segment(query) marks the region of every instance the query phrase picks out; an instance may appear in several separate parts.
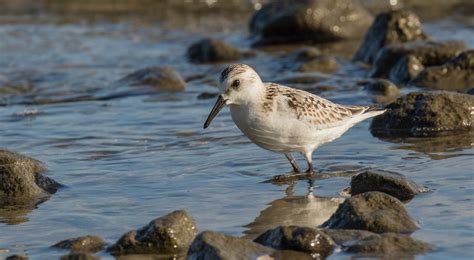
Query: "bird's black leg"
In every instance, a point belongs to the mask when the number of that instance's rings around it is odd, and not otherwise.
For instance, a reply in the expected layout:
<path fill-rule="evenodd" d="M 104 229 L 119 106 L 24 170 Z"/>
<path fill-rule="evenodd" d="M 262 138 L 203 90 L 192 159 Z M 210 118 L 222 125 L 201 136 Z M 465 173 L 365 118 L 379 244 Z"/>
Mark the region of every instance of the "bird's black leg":
<path fill-rule="evenodd" d="M 286 158 L 287 158 L 291 165 L 293 170 L 293 173 L 299 173 L 300 171 L 298 166 L 294 158 L 291 153 L 285 153 Z"/>
<path fill-rule="evenodd" d="M 314 170 L 312 162 L 312 152 L 308 152 L 303 154 L 306 160 L 308 165 L 308 169 L 306 171 L 307 174 L 315 174 L 316 172 Z"/>

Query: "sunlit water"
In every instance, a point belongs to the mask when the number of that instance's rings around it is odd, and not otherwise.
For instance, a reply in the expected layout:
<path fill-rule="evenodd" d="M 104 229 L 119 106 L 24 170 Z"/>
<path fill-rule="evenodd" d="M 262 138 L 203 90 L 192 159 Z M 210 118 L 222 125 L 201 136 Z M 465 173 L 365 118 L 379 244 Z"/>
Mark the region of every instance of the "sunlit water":
<path fill-rule="evenodd" d="M 192 65 L 185 60 L 185 51 L 188 45 L 199 38 L 202 34 L 179 30 L 165 29 L 156 24 L 136 24 L 126 20 L 117 22 L 73 23 L 36 23 L 0 24 L 0 75 L 4 78 L 28 79 L 34 89 L 26 95 L 1 96 L 0 119 L 0 148 L 13 150 L 45 162 L 50 170 L 46 174 L 66 186 L 37 208 L 15 211 L 0 211 L 0 249 L 0 258 L 15 253 L 26 253 L 33 259 L 49 259 L 63 255 L 66 251 L 48 248 L 62 239 L 90 234 L 98 235 L 112 243 L 128 230 L 143 226 L 151 220 L 177 209 L 186 209 L 194 216 L 199 230 L 214 230 L 237 236 L 253 236 L 262 230 L 288 218 L 274 218 L 275 214 L 292 213 L 296 224 L 319 225 L 341 199 L 339 193 L 350 184 L 350 176 L 337 172 L 371 167 L 400 172 L 432 191 L 418 196 L 406 205 L 413 218 L 420 222 L 421 228 L 412 235 L 435 246 L 436 250 L 418 258 L 428 259 L 473 258 L 472 248 L 474 244 L 472 136 L 430 140 L 379 140 L 370 134 L 368 121 L 355 126 L 341 138 L 317 150 L 314 155 L 316 167 L 333 177 L 316 180 L 313 200 L 307 202 L 308 183 L 298 182 L 293 190 L 263 182 L 274 175 L 288 173 L 290 167 L 284 156 L 263 150 L 248 141 L 232 123 L 227 109 L 218 116 L 209 129 L 203 130 L 202 125 L 215 100 L 197 100 L 199 93 L 217 91 L 206 81 L 190 81 L 185 92 L 136 95 L 104 101 L 60 102 L 71 97 L 114 92 L 113 82 L 137 69 L 153 65 L 172 65 L 186 78 L 201 73 L 212 79 L 216 78 L 222 65 Z M 474 29 L 464 25 L 461 33 L 451 34 L 453 22 L 436 21 L 425 26 L 437 39 L 462 39 L 473 47 Z M 281 74 L 274 69 L 281 63 L 280 54 L 259 52 L 257 57 L 241 61 L 255 65 L 264 80 L 270 81 Z M 338 102 L 358 104 L 371 102 L 369 94 L 360 88 L 339 88 L 319 94 Z M 243 30 L 235 33 L 215 33 L 218 37 L 247 48 L 249 42 Z M 342 75 L 347 77 L 353 65 L 348 65 Z M 332 259 L 348 257 L 340 253 L 332 255 Z M 111 257 L 103 252 L 101 257 Z"/>

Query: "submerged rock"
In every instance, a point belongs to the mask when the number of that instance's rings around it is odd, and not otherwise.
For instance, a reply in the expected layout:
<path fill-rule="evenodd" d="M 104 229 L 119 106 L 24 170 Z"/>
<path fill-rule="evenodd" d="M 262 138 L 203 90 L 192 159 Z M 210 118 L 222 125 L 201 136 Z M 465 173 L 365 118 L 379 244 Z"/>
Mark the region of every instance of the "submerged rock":
<path fill-rule="evenodd" d="M 92 254 L 85 252 L 72 252 L 72 253 L 60 257 L 60 260 L 99 260 L 100 258 Z"/>
<path fill-rule="evenodd" d="M 374 136 L 389 136 L 393 135 L 398 136 L 437 136 L 450 134 L 467 131 L 472 131 L 474 126 L 473 122 L 472 113 L 474 105 L 474 96 L 470 95 L 448 92 L 430 92 L 428 93 L 414 92 L 401 97 L 387 106 L 389 110 L 383 114 L 373 119 L 371 126 L 371 131 Z"/>
<path fill-rule="evenodd" d="M 88 252 L 92 252 L 95 253 L 105 248 L 106 242 L 101 238 L 96 236 L 92 236 L 88 235 L 89 236 L 85 236 L 64 240 L 57 243 L 52 246 L 53 247 L 65 249 L 69 249 L 73 252 L 80 251 Z"/>
<path fill-rule="evenodd" d="M 186 83 L 175 69 L 165 66 L 156 66 L 138 70 L 122 78 L 119 82 L 131 85 L 149 86 L 161 91 L 184 91 Z"/>
<path fill-rule="evenodd" d="M 340 68 L 340 64 L 338 62 L 336 58 L 329 56 L 322 56 L 303 63 L 298 66 L 297 71 L 302 72 L 320 72 L 324 73 L 331 74 L 335 72 Z"/>
<path fill-rule="evenodd" d="M 27 260 L 28 258 L 27 256 L 21 255 L 11 255 L 7 257 L 6 256 L 5 260 Z"/>
<path fill-rule="evenodd" d="M 317 254 L 321 257 L 326 257 L 332 253 L 334 245 L 330 237 L 323 232 L 317 229 L 308 227 L 288 226 L 281 226 L 267 231 L 266 231 L 254 240 L 257 243 L 277 249 L 301 251 L 313 254 Z"/>
<path fill-rule="evenodd" d="M 348 252 L 355 253 L 372 256 L 383 256 L 384 258 L 389 256 L 394 257 L 411 257 L 417 254 L 420 254 L 432 250 L 432 247 L 428 244 L 424 242 L 414 239 L 407 235 L 398 234 L 392 233 L 384 233 L 378 237 L 372 236 L 362 239 L 350 244 L 346 249 Z"/>
<path fill-rule="evenodd" d="M 396 11 L 392 11 L 381 13 L 377 16 L 366 34 L 362 43 L 353 58 L 354 61 L 361 61 L 367 63 L 372 64 L 379 50 L 385 46 L 391 44 L 427 39 L 428 37 L 423 31 L 421 27 L 421 23 L 417 15 L 409 11 L 402 11 L 398 10 Z"/>
<path fill-rule="evenodd" d="M 234 237 L 219 233 L 210 231 L 204 231 L 198 235 L 190 247 L 187 254 L 187 259 L 256 259 L 273 253 L 275 251 L 270 248 L 264 246 L 247 239 Z"/>
<path fill-rule="evenodd" d="M 179 210 L 151 221 L 148 225 L 138 230 L 133 230 L 126 233 L 113 245 L 107 249 L 112 255 L 133 254 L 178 254 L 186 252 L 196 235 L 196 227 L 192 216 L 185 211 Z"/>
<path fill-rule="evenodd" d="M 391 44 L 381 49 L 376 56 L 373 69 L 370 73 L 370 77 L 388 77 L 392 70 L 402 58 L 411 55 L 419 61 L 424 66 L 434 66 L 443 64 L 457 55 L 466 49 L 466 46 L 463 42 L 455 41 L 437 42 L 431 41 L 416 41 L 407 43 Z M 394 71 L 392 75 L 397 75 Z M 401 78 L 400 81 L 404 81 Z"/>
<path fill-rule="evenodd" d="M 474 86 L 474 50 L 470 50 L 462 53 L 453 59 L 442 65 L 426 68 L 413 79 L 409 84 L 431 89 L 437 89 L 459 91 L 464 91 Z"/>
<path fill-rule="evenodd" d="M 40 174 L 46 170 L 46 168 L 42 162 L 26 156 L 10 151 L 0 149 L 0 176 L 0 198 L 19 199 L 24 199 L 34 197 L 42 197 L 47 196 L 55 192 L 62 185 L 47 177 Z"/>
<path fill-rule="evenodd" d="M 350 0 L 303 0 L 299 1 L 283 0 L 278 0 L 265 5 L 252 16 L 250 23 L 250 30 L 252 34 L 258 37 L 256 44 L 259 45 L 304 42 L 327 42 L 353 38 L 359 38 L 367 29 L 372 21 L 372 16 L 358 1 Z"/>
<path fill-rule="evenodd" d="M 337 244 L 341 246 L 349 242 L 366 239 L 369 238 L 380 238 L 380 235 L 369 231 L 364 230 L 348 229 L 323 229 L 320 231 L 322 231 L 326 234 Z"/>
<path fill-rule="evenodd" d="M 404 233 L 410 233 L 418 229 L 417 225 L 409 216 L 402 202 L 391 196 L 381 192 L 374 191 L 360 194 L 352 197 L 343 202 L 329 220 L 321 226 L 333 229 L 358 229 L 371 231 L 377 233 L 391 232 Z"/>
<path fill-rule="evenodd" d="M 238 60 L 243 56 L 249 56 L 252 54 L 242 52 L 238 49 L 225 42 L 219 40 L 207 38 L 199 41 L 193 44 L 188 48 L 187 52 L 187 56 L 190 61 L 198 63 L 213 62 L 217 62 L 234 61 Z"/>
<path fill-rule="evenodd" d="M 363 172 L 352 177 L 351 182 L 351 194 L 352 196 L 366 192 L 373 191 L 378 191 L 386 193 L 399 199 L 400 200 L 408 200 L 412 199 L 415 195 L 425 190 L 412 181 L 406 179 L 403 175 L 398 173 L 378 170 L 368 170 Z"/>
<path fill-rule="evenodd" d="M 363 80 L 359 82 L 358 81 L 358 85 L 363 85 L 365 89 L 373 94 L 379 95 L 390 96 L 395 96 L 399 95 L 400 92 L 397 86 L 388 80 L 382 79 L 373 79 L 369 80 Z"/>

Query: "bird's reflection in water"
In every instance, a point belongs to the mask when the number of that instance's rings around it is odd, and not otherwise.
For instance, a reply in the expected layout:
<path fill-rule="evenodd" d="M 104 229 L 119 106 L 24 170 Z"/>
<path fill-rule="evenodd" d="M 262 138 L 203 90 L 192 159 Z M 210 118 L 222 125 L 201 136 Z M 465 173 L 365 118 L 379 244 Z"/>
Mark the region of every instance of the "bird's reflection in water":
<path fill-rule="evenodd" d="M 309 183 L 307 195 L 298 196 L 294 195 L 294 189 L 295 183 L 290 183 L 286 191 L 286 197 L 272 201 L 269 206 L 260 212 L 253 222 L 244 226 L 246 229 L 244 238 L 253 239 L 267 230 L 283 225 L 294 225 L 312 227 L 317 227 L 323 223 L 335 212 L 339 205 L 343 202 L 344 198 L 322 197 L 315 196 L 313 193 L 314 187 L 314 181 L 310 179 Z"/>

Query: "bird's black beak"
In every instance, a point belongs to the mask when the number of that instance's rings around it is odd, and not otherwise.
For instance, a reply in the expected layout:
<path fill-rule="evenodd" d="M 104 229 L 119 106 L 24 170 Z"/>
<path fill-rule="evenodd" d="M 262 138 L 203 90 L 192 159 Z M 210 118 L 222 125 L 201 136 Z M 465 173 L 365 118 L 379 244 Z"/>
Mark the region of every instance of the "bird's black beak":
<path fill-rule="evenodd" d="M 217 115 L 224 106 L 226 104 L 226 100 L 220 95 L 219 95 L 217 100 L 206 120 L 203 127 L 205 129 L 209 126 L 211 122 Z"/>

